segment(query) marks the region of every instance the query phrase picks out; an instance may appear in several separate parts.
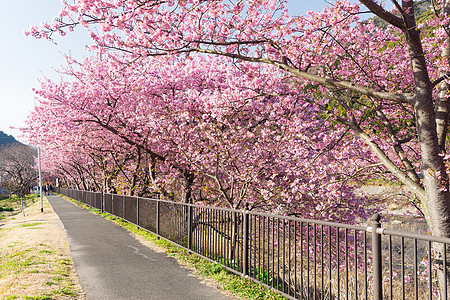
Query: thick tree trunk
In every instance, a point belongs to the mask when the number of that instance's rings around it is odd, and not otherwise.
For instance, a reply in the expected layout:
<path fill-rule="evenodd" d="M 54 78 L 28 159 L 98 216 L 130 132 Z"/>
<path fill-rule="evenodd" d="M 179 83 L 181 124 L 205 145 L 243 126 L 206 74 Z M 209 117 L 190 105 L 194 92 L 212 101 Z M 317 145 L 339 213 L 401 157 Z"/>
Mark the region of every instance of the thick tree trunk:
<path fill-rule="evenodd" d="M 434 133 L 428 129 L 434 124 L 426 124 L 426 122 L 419 122 L 423 124 L 418 125 L 419 141 L 422 157 L 421 171 L 424 179 L 423 182 L 427 197 L 422 206 L 427 206 L 426 219 L 433 235 L 437 236 L 450 237 L 450 205 L 448 187 L 448 180 L 445 171 L 446 171 L 441 157 L 438 155 L 441 149 L 438 142 L 437 134 L 431 134 Z M 437 270 L 437 275 L 441 297 L 445 286 L 449 286 L 450 280 L 450 256 L 447 254 L 447 277 L 445 277 L 444 266 L 443 262 L 445 245 L 435 243 L 433 246 L 435 254 L 435 266 Z M 419 104 L 416 105 L 417 125 L 421 118 L 425 119 L 428 112 L 422 110 L 425 108 Z M 450 253 L 450 249 L 447 245 L 447 253 Z"/>
<path fill-rule="evenodd" d="M 415 89 L 415 94 L 414 107 L 418 137 L 421 154 L 421 172 L 423 176 L 423 183 L 427 198 L 422 200 L 427 219 L 433 234 L 443 236 L 450 237 L 450 207 L 448 187 L 448 180 L 445 165 L 443 159 L 440 155 L 440 147 L 437 133 L 436 116 L 432 96 L 433 88 L 430 80 L 420 37 L 420 33 L 417 29 L 414 16 L 414 12 L 412 8 L 413 1 L 403 3 L 405 10 L 410 9 L 405 20 L 405 27 L 404 32 L 414 77 Z"/>
<path fill-rule="evenodd" d="M 423 183 L 426 195 L 426 199 L 421 199 L 426 216 L 427 222 L 431 230 L 433 235 L 446 237 L 450 237 L 450 195 L 448 189 L 449 187 L 445 164 L 440 154 L 445 143 L 446 130 L 447 124 L 446 117 L 442 115 L 438 104 L 435 111 L 432 95 L 433 89 L 428 73 L 427 67 L 420 37 L 420 33 L 417 29 L 412 8 L 413 3 L 411 2 L 403 2 L 404 8 L 410 8 L 410 12 L 405 19 L 405 35 L 415 82 L 415 99 L 414 108 L 416 120 L 417 132 L 421 155 L 421 172 L 423 176 Z M 442 292 L 449 281 L 449 278 L 445 278 L 443 270 L 443 255 L 444 245 L 435 244 L 434 247 L 436 258 L 440 291 Z M 440 106 L 446 106 L 445 103 Z"/>

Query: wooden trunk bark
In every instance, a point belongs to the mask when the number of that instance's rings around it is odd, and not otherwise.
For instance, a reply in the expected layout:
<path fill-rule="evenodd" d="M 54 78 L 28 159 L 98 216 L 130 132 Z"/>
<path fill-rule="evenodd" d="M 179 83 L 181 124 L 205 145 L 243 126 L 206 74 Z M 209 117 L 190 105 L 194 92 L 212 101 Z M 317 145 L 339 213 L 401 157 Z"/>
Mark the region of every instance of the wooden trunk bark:
<path fill-rule="evenodd" d="M 404 32 L 411 61 L 411 65 L 415 83 L 415 96 L 414 107 L 416 122 L 417 134 L 419 142 L 421 157 L 421 172 L 423 176 L 423 184 L 425 191 L 426 198 L 421 200 L 426 216 L 427 222 L 433 235 L 446 237 L 450 237 L 450 195 L 448 191 L 449 184 L 445 164 L 441 155 L 442 149 L 442 131 L 439 135 L 438 128 L 441 132 L 446 124 L 438 121 L 444 119 L 435 109 L 432 96 L 433 88 L 428 74 L 426 61 L 420 37 L 420 33 L 417 29 L 413 12 L 405 19 L 406 28 Z M 444 245 L 439 245 L 434 245 L 435 255 L 435 263 L 437 263 L 439 286 L 441 293 L 449 283 L 449 277 L 445 278 L 443 270 Z M 402 3 L 412 9 L 412 3 Z M 448 276 L 450 274 L 447 269 Z"/>

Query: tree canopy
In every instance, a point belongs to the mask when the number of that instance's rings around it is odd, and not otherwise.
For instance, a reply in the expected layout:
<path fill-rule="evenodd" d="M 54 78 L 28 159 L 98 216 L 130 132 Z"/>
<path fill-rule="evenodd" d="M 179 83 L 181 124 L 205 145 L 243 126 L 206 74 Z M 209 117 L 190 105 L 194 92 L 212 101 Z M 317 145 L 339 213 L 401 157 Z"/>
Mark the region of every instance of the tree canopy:
<path fill-rule="evenodd" d="M 290 17 L 282 0 L 222 1 L 101 1 L 75 0 L 64 7 L 52 23 L 30 28 L 27 33 L 39 38 L 49 38 L 83 26 L 89 29 L 97 55 L 84 61 L 81 73 L 69 67 L 66 73 L 75 81 L 57 83 L 45 82 L 40 93 L 45 99 L 37 109 L 39 113 L 49 110 L 45 118 L 32 115 L 46 126 L 31 124 L 36 142 L 53 142 L 62 147 L 66 134 L 70 145 L 92 149 L 120 144 L 129 145 L 133 152 L 134 170 L 142 169 L 145 187 L 149 185 L 171 198 L 176 189 L 167 186 L 180 184 L 184 200 L 192 196 L 200 202 L 205 192 L 214 190 L 219 200 L 235 207 L 241 194 L 251 202 L 268 204 L 272 207 L 289 206 L 289 213 L 304 212 L 304 203 L 325 200 L 340 208 L 352 202 L 350 178 L 363 178 L 369 174 L 384 173 L 405 185 L 416 198 L 433 232 L 438 235 L 450 236 L 450 201 L 446 147 L 448 128 L 447 76 L 449 55 L 447 1 L 432 1 L 429 11 L 419 16 L 412 1 L 392 1 L 394 8 L 390 11 L 377 1 L 363 0 L 358 4 L 337 0 L 322 11 Z M 127 146 L 110 173 L 122 175 L 133 181 L 121 165 L 131 167 L 126 161 Z M 371 20 L 361 19 L 361 14 L 371 13 L 389 24 L 380 28 Z M 63 120 L 51 113 L 58 107 L 67 112 L 77 111 L 78 115 Z M 58 138 L 48 134 L 52 124 L 58 124 Z M 93 145 L 86 142 L 87 135 L 94 135 Z M 116 151 L 101 149 L 102 155 Z M 323 205 L 313 205 L 316 212 Z"/>

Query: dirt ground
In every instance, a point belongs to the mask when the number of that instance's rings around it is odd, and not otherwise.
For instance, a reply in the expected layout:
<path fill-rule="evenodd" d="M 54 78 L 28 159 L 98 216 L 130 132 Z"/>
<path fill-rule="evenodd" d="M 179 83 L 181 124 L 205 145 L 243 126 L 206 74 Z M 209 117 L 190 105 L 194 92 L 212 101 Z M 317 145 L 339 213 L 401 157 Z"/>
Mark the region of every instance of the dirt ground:
<path fill-rule="evenodd" d="M 12 214 L 0 220 L 0 298 L 5 300 L 14 299 L 85 299 L 71 259 L 68 243 L 62 223 L 52 209 L 49 203 L 44 198 L 44 212 L 40 213 L 40 200 L 25 209 L 25 216 L 21 213 Z"/>

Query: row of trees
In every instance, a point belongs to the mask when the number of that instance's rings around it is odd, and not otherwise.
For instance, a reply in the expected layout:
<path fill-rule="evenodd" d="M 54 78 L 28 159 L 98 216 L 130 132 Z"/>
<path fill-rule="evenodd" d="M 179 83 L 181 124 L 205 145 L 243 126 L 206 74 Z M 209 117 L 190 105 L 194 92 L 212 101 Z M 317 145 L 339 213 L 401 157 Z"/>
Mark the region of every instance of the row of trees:
<path fill-rule="evenodd" d="M 60 83 L 44 82 L 40 94 L 44 99 L 31 118 L 32 136 L 40 144 L 53 143 L 62 149 L 51 154 L 67 159 L 69 150 L 77 158 L 63 168 L 78 185 L 88 185 L 143 194 L 156 190 L 170 198 L 181 188 L 184 201 L 190 198 L 200 201 L 212 198 L 237 208 L 244 200 L 274 207 L 307 202 L 300 199 L 322 196 L 326 199 L 347 199 L 351 188 L 345 179 L 360 178 L 372 166 L 398 180 L 410 189 L 435 234 L 450 236 L 450 201 L 448 189 L 446 142 L 448 123 L 447 90 L 448 48 L 447 11 L 449 4 L 445 1 L 431 2 L 431 9 L 419 18 L 415 15 L 414 1 L 393 2 L 395 8 L 390 12 L 375 1 L 360 1 L 369 11 L 364 11 L 362 6 L 339 0 L 322 12 L 292 17 L 288 15 L 284 1 L 265 0 L 225 3 L 221 1 L 92 1 L 76 0 L 66 5 L 54 22 L 28 31 L 32 36 L 49 38 L 81 26 L 88 28 L 98 54 L 81 63 L 80 68 L 69 58 L 69 66 L 65 72 L 69 79 Z M 370 21 L 360 21 L 359 14 L 371 12 L 389 24 L 382 29 Z M 341 205 L 352 201 L 327 200 Z M 100 171 L 92 171 L 91 165 L 98 166 Z M 205 197 L 206 190 L 216 193 Z M 95 154 L 84 155 L 94 149 Z"/>
<path fill-rule="evenodd" d="M 45 98 L 30 122 L 36 142 L 70 148 L 76 158 L 64 170 L 80 187 L 95 186 L 123 192 L 143 194 L 157 190 L 167 197 L 174 198 L 176 190 L 182 190 L 183 201 L 213 198 L 238 208 L 244 199 L 267 206 L 301 202 L 298 197 L 348 197 L 351 187 L 346 180 L 350 177 L 361 179 L 364 170 L 373 166 L 399 180 L 412 191 L 431 226 L 432 220 L 441 220 L 433 231 L 439 234 L 447 225 L 447 179 L 445 148 L 448 116 L 446 106 L 446 57 L 442 55 L 447 46 L 445 3 L 433 3 L 433 9 L 416 21 L 412 1 L 405 1 L 390 13 L 373 1 L 361 2 L 390 25 L 385 28 L 376 27 L 372 21 L 359 21 L 361 7 L 340 0 L 322 12 L 289 18 L 283 1 L 253 1 L 249 4 L 212 2 L 139 2 L 105 1 L 85 2 L 80 0 L 66 6 L 52 25 L 45 25 L 43 29 L 32 28 L 29 32 L 37 37 L 47 37 L 78 26 L 99 26 L 100 33 L 90 32 L 99 54 L 85 60 L 79 68 L 71 58 L 64 73 L 69 79 L 59 83 L 45 81 L 39 94 Z M 121 50 L 122 54 L 107 54 L 106 49 Z M 51 154 L 69 158 L 59 150 Z M 215 192 L 214 196 L 205 196 L 206 190 Z M 100 171 L 94 171 L 89 164 L 98 166 Z M 194 184 L 200 184 L 193 195 Z M 209 55 L 193 55 L 192 51 Z M 84 155 L 93 149 L 96 154 Z M 329 196 L 320 189 L 329 189 Z"/>
<path fill-rule="evenodd" d="M 252 208 L 286 214 L 352 222 L 358 217 L 367 217 L 372 211 L 366 207 L 368 199 L 354 195 L 355 183 L 353 176 L 357 173 L 366 174 L 363 169 L 373 163 L 369 152 L 342 126 L 323 116 L 315 105 L 301 100 L 299 95 L 303 94 L 296 83 L 279 72 L 277 68 L 223 60 L 194 55 L 186 59 L 168 58 L 142 58 L 124 68 L 124 56 L 109 54 L 99 59 L 95 56 L 86 59 L 81 63 L 70 60 L 64 74 L 69 79 L 60 82 L 44 81 L 39 93 L 41 101 L 29 118 L 29 125 L 32 130 L 31 143 L 45 145 L 43 167 L 78 188 L 143 196 L 157 191 L 168 199 L 241 208 L 244 202 L 250 203 Z"/>

